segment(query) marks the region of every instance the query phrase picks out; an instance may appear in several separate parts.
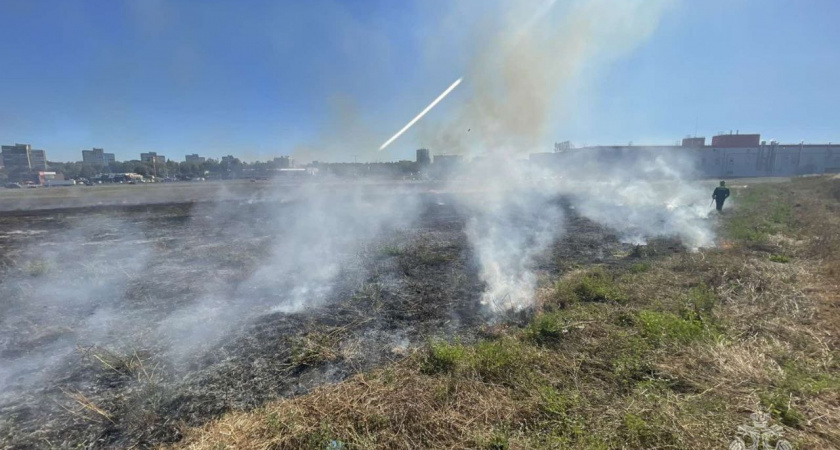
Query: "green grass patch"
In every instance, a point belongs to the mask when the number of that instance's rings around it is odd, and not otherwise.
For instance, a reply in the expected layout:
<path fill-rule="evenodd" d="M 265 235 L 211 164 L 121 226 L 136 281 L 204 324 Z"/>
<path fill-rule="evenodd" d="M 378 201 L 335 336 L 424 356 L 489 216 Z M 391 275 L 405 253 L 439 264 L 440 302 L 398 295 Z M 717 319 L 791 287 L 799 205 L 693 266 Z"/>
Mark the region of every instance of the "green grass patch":
<path fill-rule="evenodd" d="M 482 447 L 488 450 L 508 450 L 510 447 L 510 441 L 508 435 L 500 431 L 496 430 Z"/>
<path fill-rule="evenodd" d="M 675 448 L 675 445 L 678 441 L 674 435 L 669 430 L 662 417 L 657 414 L 635 414 L 629 412 L 625 414 L 621 431 L 623 435 L 623 442 L 631 448 Z"/>
<path fill-rule="evenodd" d="M 826 391 L 840 391 L 840 376 L 836 367 L 809 367 L 804 364 L 796 362 L 788 362 L 782 366 L 785 376 L 782 382 L 781 387 L 786 390 L 799 394 L 810 395 L 816 395 Z"/>
<path fill-rule="evenodd" d="M 790 395 L 785 395 L 785 392 L 780 390 L 769 394 L 763 394 L 759 396 L 762 404 L 770 413 L 773 417 L 789 427 L 800 428 L 805 420 L 804 415 L 792 406 L 792 399 Z"/>
<path fill-rule="evenodd" d="M 718 302 L 717 297 L 712 289 L 707 284 L 703 284 L 698 286 L 693 287 L 688 290 L 688 300 L 691 307 L 695 313 L 700 314 L 706 317 L 710 317 L 714 308 Z"/>
<path fill-rule="evenodd" d="M 322 422 L 318 429 L 309 432 L 304 436 L 303 443 L 305 448 L 319 449 L 338 450 L 346 449 L 346 446 L 342 440 L 336 438 L 336 434 L 333 430 L 331 425 L 326 422 Z"/>
<path fill-rule="evenodd" d="M 630 273 L 638 274 L 648 272 L 651 268 L 651 264 L 648 262 L 638 262 L 640 263 L 635 263 L 631 265 L 628 269 Z"/>
<path fill-rule="evenodd" d="M 519 380 L 531 374 L 531 365 L 534 361 L 533 357 L 535 348 L 524 343 L 514 337 L 506 337 L 491 341 L 484 341 L 471 345 L 463 345 L 459 343 L 449 343 L 441 341 L 432 342 L 428 345 L 426 354 L 422 362 L 421 371 L 429 375 L 446 373 L 475 376 L 486 382 L 513 385 Z"/>
<path fill-rule="evenodd" d="M 580 301 L 587 302 L 614 302 L 622 304 L 628 302 L 628 297 L 624 292 L 616 283 L 612 275 L 602 269 L 598 269 L 586 274 L 574 289 L 574 292 Z"/>
<path fill-rule="evenodd" d="M 505 338 L 495 341 L 485 341 L 478 344 L 474 347 L 474 353 L 472 363 L 472 367 L 477 375 L 485 382 L 508 384 L 513 384 L 516 380 L 526 376 L 530 373 L 530 368 L 532 361 L 533 349 L 514 338 Z"/>
<path fill-rule="evenodd" d="M 38 277 L 42 276 L 46 274 L 50 271 L 50 265 L 47 261 L 39 260 L 34 260 L 36 261 L 31 261 L 25 264 L 23 268 L 23 272 L 27 275 L 31 277 Z"/>
<path fill-rule="evenodd" d="M 640 329 L 641 334 L 652 346 L 660 346 L 674 344 L 687 344 L 700 339 L 706 335 L 706 329 L 703 322 L 697 318 L 692 316 L 684 318 L 671 313 L 646 310 L 642 310 L 638 315 L 639 319 L 637 323 Z"/>
<path fill-rule="evenodd" d="M 534 318 L 525 331 L 527 337 L 538 344 L 543 345 L 557 344 L 568 331 L 567 326 L 566 314 L 559 312 L 549 312 L 540 314 Z"/>
<path fill-rule="evenodd" d="M 770 235 L 779 234 L 789 234 L 796 229 L 796 225 L 791 197 L 773 186 L 757 186 L 746 190 L 737 190 L 733 192 L 733 198 L 737 206 L 737 213 L 726 219 L 723 228 L 727 237 L 750 244 L 765 243 Z"/>
<path fill-rule="evenodd" d="M 576 274 L 560 280 L 555 283 L 553 292 L 547 306 L 557 306 L 562 308 L 580 302 L 614 302 L 622 304 L 628 302 L 628 297 L 624 291 L 618 284 L 614 275 L 601 268 L 597 268 L 583 274 Z"/>
<path fill-rule="evenodd" d="M 575 391 L 569 392 L 562 392 L 550 386 L 544 386 L 538 390 L 540 395 L 539 409 L 542 415 L 551 422 L 551 432 L 556 435 L 565 437 L 567 441 L 574 441 L 582 437 L 586 434 L 586 423 L 585 418 L 580 416 L 576 411 L 580 405 L 580 397 L 579 393 Z"/>
<path fill-rule="evenodd" d="M 652 370 L 650 346 L 646 341 L 635 335 L 622 332 L 623 333 L 616 333 L 614 341 L 616 343 L 613 350 L 608 351 L 610 354 L 605 355 L 612 368 L 612 374 L 616 382 L 625 389 L 629 389 L 640 381 L 647 379 L 650 375 Z"/>
<path fill-rule="evenodd" d="M 775 254 L 770 256 L 770 261 L 778 263 L 789 263 L 791 260 L 791 258 L 785 255 L 781 254 Z"/>
<path fill-rule="evenodd" d="M 546 306 L 555 306 L 563 308 L 572 304 L 578 302 L 578 297 L 575 292 L 575 288 L 577 284 L 575 280 L 561 279 L 555 283 L 553 292 L 550 299 L 551 304 Z"/>
<path fill-rule="evenodd" d="M 427 374 L 446 373 L 454 372 L 461 366 L 465 365 L 467 360 L 468 355 L 467 348 L 459 343 L 449 343 L 442 341 L 430 342 L 427 349 L 427 353 L 422 365 L 422 371 Z"/>
<path fill-rule="evenodd" d="M 379 254 L 386 257 L 394 257 L 399 256 L 403 253 L 403 249 L 396 245 L 386 245 L 379 248 Z"/>

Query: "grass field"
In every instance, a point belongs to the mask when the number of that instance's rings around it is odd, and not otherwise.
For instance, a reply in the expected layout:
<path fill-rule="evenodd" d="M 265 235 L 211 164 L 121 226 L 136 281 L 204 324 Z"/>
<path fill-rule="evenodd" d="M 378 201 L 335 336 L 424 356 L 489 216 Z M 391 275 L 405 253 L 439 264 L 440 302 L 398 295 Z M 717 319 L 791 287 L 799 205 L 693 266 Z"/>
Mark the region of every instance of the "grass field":
<path fill-rule="evenodd" d="M 769 413 L 771 423 L 780 425 L 784 438 L 800 449 L 840 448 L 840 374 L 837 331 L 840 327 L 840 179 L 809 178 L 733 189 L 732 207 L 719 219 L 719 247 L 692 253 L 631 252 L 629 264 L 579 267 L 543 284 L 538 311 L 524 325 L 500 324 L 485 326 L 480 341 L 467 344 L 457 338 L 433 341 L 397 362 L 300 396 L 272 402 L 253 410 L 232 412 L 201 427 L 183 429 L 184 439 L 170 448 L 197 449 L 357 448 L 613 449 L 632 448 L 725 448 L 738 434 L 738 425 L 750 425 L 750 414 L 760 410 Z M 309 354 L 324 357 L 334 342 L 325 339 Z"/>
<path fill-rule="evenodd" d="M 247 180 L 224 181 L 155 183 L 131 185 L 127 184 L 106 184 L 90 186 L 42 187 L 31 189 L 0 189 L 0 211 L 19 211 L 23 210 L 69 208 L 110 205 L 170 203 L 218 200 L 221 196 L 236 199 L 247 199 L 270 191 L 270 184 L 266 182 L 258 182 L 252 183 Z"/>

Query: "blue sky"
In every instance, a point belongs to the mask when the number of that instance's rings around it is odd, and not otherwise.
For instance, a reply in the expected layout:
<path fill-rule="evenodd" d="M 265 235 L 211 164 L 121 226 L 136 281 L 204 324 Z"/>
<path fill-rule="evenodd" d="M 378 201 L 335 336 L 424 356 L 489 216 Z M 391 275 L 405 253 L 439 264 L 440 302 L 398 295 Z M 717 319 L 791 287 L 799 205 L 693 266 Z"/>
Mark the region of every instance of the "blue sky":
<path fill-rule="evenodd" d="M 382 154 L 375 149 L 469 68 L 486 37 L 505 30 L 497 15 L 503 1 L 389 0 L 235 1 L 129 1 L 95 0 L 80 2 L 0 0 L 3 34 L 0 51 L 0 143 L 22 142 L 47 150 L 50 160 L 80 160 L 82 148 L 103 147 L 121 160 L 136 159 L 142 151 L 155 151 L 179 160 L 188 152 L 217 157 L 231 153 L 252 161 L 294 152 L 301 159 L 343 160 L 412 159 L 415 148 L 431 145 L 427 137 L 461 104 L 470 100 L 470 78 L 426 118 L 420 131 L 407 133 Z M 829 0 L 680 0 L 664 8 L 656 26 L 631 49 L 609 59 L 589 54 L 581 69 L 559 89 L 575 94 L 556 97 L 558 114 L 552 117 L 538 143 L 550 151 L 554 141 L 570 140 L 576 144 L 669 144 L 688 134 L 711 135 L 719 131 L 761 132 L 765 137 L 787 142 L 840 142 L 840 26 L 840 2 Z M 562 4 L 540 27 L 549 34 L 565 10 Z M 601 7 L 609 9 L 610 1 L 595 0 Z"/>

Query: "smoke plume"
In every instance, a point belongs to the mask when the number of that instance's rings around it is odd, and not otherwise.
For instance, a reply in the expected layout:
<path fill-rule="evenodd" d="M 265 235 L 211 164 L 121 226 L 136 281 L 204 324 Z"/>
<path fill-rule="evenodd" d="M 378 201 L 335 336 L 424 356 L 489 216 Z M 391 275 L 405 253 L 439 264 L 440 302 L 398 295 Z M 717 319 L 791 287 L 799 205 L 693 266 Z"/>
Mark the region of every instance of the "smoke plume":
<path fill-rule="evenodd" d="M 567 198 L 580 215 L 618 231 L 625 242 L 641 243 L 651 236 L 676 236 L 692 248 L 712 244 L 712 234 L 703 220 L 708 211 L 696 202 L 706 195 L 686 184 L 692 175 L 692 161 L 677 155 L 662 155 L 640 149 L 632 155 L 620 155 L 610 151 L 573 153 L 551 168 L 522 162 L 522 155 L 547 149 L 553 122 L 575 112 L 570 89 L 593 68 L 600 67 L 636 48 L 652 34 L 670 1 L 609 2 L 590 0 L 570 2 L 546 1 L 542 5 L 502 3 L 496 21 L 499 26 L 488 35 L 476 31 L 475 52 L 464 77 L 470 95 L 441 125 L 424 126 L 420 135 L 436 153 L 454 153 L 481 158 L 456 175 L 451 189 L 482 193 L 463 197 L 473 214 L 466 231 L 480 267 L 480 274 L 487 287 L 482 300 L 494 312 L 530 307 L 537 278 L 533 263 L 563 232 L 563 214 L 556 199 Z"/>
<path fill-rule="evenodd" d="M 551 142 L 552 122 L 574 112 L 573 100 L 581 100 L 570 94 L 569 89 L 589 70 L 599 68 L 634 49 L 651 36 L 671 0 L 613 2 L 604 0 L 563 1 L 549 0 L 538 4 L 531 2 L 501 2 L 488 27 L 477 27 L 468 34 L 473 42 L 465 46 L 473 50 L 464 74 L 465 88 L 472 91 L 469 97 L 442 125 L 429 128 L 423 137 L 431 148 L 450 153 L 477 154 L 502 151 L 521 155 L 544 149 L 546 142 Z M 469 129 L 471 133 L 468 140 L 465 131 Z"/>

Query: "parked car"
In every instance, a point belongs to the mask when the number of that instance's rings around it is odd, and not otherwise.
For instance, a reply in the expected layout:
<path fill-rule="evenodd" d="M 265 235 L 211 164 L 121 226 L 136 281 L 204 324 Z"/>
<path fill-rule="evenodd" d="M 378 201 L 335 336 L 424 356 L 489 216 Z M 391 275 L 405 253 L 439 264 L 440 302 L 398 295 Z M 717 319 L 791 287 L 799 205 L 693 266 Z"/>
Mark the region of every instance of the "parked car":
<path fill-rule="evenodd" d="M 23 187 L 18 183 L 7 183 L 5 186 L 5 188 L 14 189 L 19 189 Z"/>

